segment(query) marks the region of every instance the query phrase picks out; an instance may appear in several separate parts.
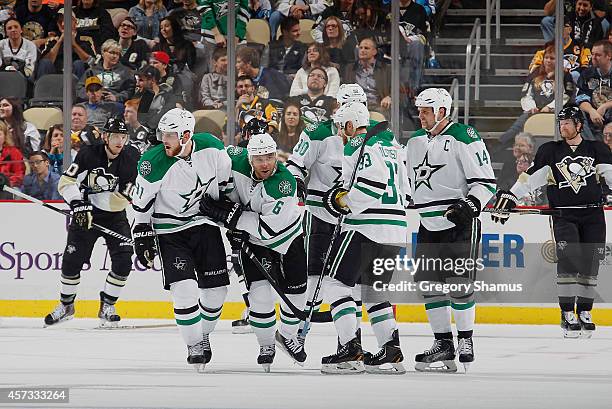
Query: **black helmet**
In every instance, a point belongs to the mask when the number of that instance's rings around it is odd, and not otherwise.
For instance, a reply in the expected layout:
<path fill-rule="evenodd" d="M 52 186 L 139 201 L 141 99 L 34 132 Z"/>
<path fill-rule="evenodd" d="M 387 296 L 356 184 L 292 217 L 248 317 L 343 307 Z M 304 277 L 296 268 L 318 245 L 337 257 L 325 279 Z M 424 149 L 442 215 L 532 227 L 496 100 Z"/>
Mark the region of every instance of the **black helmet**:
<path fill-rule="evenodd" d="M 573 119 L 575 123 L 583 123 L 583 117 L 582 113 L 578 107 L 574 106 L 569 106 L 564 108 L 559 112 L 557 116 L 557 120 L 560 121 L 566 119 Z"/>
<path fill-rule="evenodd" d="M 268 133 L 268 123 L 262 118 L 258 118 L 258 117 L 247 114 L 244 118 L 245 123 L 244 124 L 241 131 L 243 138 L 246 139 L 250 138 L 250 136 L 259 134 Z"/>
<path fill-rule="evenodd" d="M 108 119 L 103 128 L 102 127 L 103 132 L 114 133 L 124 134 L 128 134 L 128 129 L 123 118 L 120 116 L 113 116 Z"/>

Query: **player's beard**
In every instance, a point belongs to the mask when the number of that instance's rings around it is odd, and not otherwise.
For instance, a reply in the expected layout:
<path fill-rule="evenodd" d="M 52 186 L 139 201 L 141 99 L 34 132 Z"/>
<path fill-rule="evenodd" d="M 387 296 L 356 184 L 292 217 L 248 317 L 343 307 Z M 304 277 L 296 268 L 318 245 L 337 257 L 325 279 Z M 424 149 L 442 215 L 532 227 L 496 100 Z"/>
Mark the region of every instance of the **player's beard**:
<path fill-rule="evenodd" d="M 167 156 L 172 157 L 177 157 L 181 150 L 181 146 L 179 145 L 175 147 L 171 147 L 167 145 L 164 145 L 165 153 L 166 151 Z"/>

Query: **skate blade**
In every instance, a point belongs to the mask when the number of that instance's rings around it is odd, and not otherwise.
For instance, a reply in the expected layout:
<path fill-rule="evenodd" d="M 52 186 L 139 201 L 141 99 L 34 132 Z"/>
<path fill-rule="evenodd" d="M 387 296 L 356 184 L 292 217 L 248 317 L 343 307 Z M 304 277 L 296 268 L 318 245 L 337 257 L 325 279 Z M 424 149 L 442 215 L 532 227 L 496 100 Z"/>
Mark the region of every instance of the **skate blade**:
<path fill-rule="evenodd" d="M 464 373 L 467 374 L 470 366 L 471 364 L 471 362 L 465 362 L 463 363 L 464 369 Z"/>
<path fill-rule="evenodd" d="M 261 364 L 262 368 L 263 369 L 265 373 L 270 373 L 271 368 L 271 364 L 267 363 L 265 364 Z"/>
<path fill-rule="evenodd" d="M 447 360 L 439 362 L 441 361 L 430 363 L 417 362 L 415 365 L 415 370 L 421 372 L 445 372 L 452 373 L 457 372 L 457 368 L 454 360 Z"/>
<path fill-rule="evenodd" d="M 98 327 L 100 329 L 115 329 L 119 328 L 119 321 L 109 321 L 101 319 Z"/>
<path fill-rule="evenodd" d="M 406 370 L 401 362 L 397 363 L 386 363 L 382 365 L 375 366 L 365 365 L 365 369 L 366 373 L 377 374 L 398 375 L 405 374 Z"/>
<path fill-rule="evenodd" d="M 72 315 L 61 319 L 54 323 L 50 324 L 48 324 L 43 321 L 43 328 L 51 327 L 66 321 L 72 320 L 74 317 L 74 315 Z"/>
<path fill-rule="evenodd" d="M 580 334 L 580 338 L 583 339 L 590 339 L 592 336 L 594 331 L 590 330 L 581 330 Z"/>
<path fill-rule="evenodd" d="M 278 341 L 276 341 L 276 343 L 279 347 L 280 350 L 295 364 L 299 365 L 299 366 L 303 367 L 305 363 L 305 361 L 301 362 L 297 360 L 291 355 L 289 351 L 286 350 L 283 343 Z"/>
<path fill-rule="evenodd" d="M 232 333 L 235 334 L 249 334 L 254 332 L 251 326 L 249 325 L 245 326 L 232 327 Z"/>
<path fill-rule="evenodd" d="M 324 374 L 340 374 L 345 375 L 360 374 L 365 372 L 365 368 L 362 361 L 351 361 L 338 364 L 322 364 L 321 371 Z"/>
<path fill-rule="evenodd" d="M 205 371 L 205 364 L 201 363 L 196 363 L 198 364 L 190 364 L 197 373 L 204 373 Z"/>
<path fill-rule="evenodd" d="M 563 330 L 563 337 L 569 339 L 576 339 L 580 337 L 581 333 L 581 331 L 580 330 L 576 331 L 572 330 Z"/>

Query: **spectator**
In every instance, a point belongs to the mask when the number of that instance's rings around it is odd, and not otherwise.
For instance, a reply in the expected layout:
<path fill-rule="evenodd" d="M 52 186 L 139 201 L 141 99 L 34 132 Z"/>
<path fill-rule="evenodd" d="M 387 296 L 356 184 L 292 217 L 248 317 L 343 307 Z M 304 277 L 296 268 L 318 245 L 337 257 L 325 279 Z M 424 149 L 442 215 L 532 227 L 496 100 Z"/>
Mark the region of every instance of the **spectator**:
<path fill-rule="evenodd" d="M 51 168 L 52 171 L 61 175 L 63 171 L 64 141 L 63 124 L 55 124 L 47 132 L 42 148 L 42 149 L 48 156 Z M 72 160 L 76 155 L 76 151 L 72 148 L 71 153 Z"/>
<path fill-rule="evenodd" d="M 604 143 L 609 146 L 611 150 L 612 148 L 612 122 L 608 122 L 604 127 L 603 131 Z"/>
<path fill-rule="evenodd" d="M 274 69 L 283 73 L 292 79 L 292 74 L 295 74 L 300 68 L 306 51 L 307 45 L 299 41 L 300 33 L 300 29 L 299 20 L 292 17 L 287 17 L 281 24 L 281 30 L 282 34 L 280 38 L 271 42 L 265 50 L 262 59 L 262 65 Z"/>
<path fill-rule="evenodd" d="M 53 37 L 48 39 L 42 52 L 42 57 L 38 63 L 37 78 L 47 74 L 63 73 L 63 64 L 64 12 L 64 7 L 58 11 L 57 18 L 58 29 L 61 34 L 59 37 Z M 77 33 L 77 20 L 73 11 L 72 14 L 72 26 L 69 31 L 72 36 L 73 64 L 73 74 L 79 78 L 82 77 L 86 69 L 85 63 L 93 61 L 93 57 L 96 55 L 94 41 L 89 37 L 84 37 Z"/>
<path fill-rule="evenodd" d="M 604 34 L 600 18 L 593 12 L 593 0 L 576 0 L 575 5 L 575 11 L 568 13 L 568 18 L 572 28 L 571 36 L 575 42 L 587 48 L 591 48 L 595 42 L 604 38 Z"/>
<path fill-rule="evenodd" d="M 500 140 L 502 146 L 508 145 L 518 133 L 522 131 L 525 123 L 530 116 L 537 113 L 555 113 L 555 49 L 554 44 L 550 44 L 546 49 L 544 55 L 543 64 L 528 76 L 527 82 L 523 88 L 523 94 L 521 100 L 521 106 L 524 111 L 505 133 L 501 135 Z M 570 98 L 574 94 L 575 88 L 569 74 L 565 74 L 564 81 L 564 87 L 565 91 L 562 98 L 564 104 L 568 102 Z"/>
<path fill-rule="evenodd" d="M 277 108 L 266 99 L 255 93 L 255 87 L 252 78 L 246 75 L 242 75 L 237 78 L 236 87 L 237 99 L 235 111 L 236 111 L 236 124 L 239 124 L 246 112 L 256 117 L 261 116 L 267 121 L 269 126 L 277 131 L 278 127 L 278 116 Z M 238 127 L 237 134 L 241 131 Z M 263 115 L 258 115 L 260 113 Z"/>
<path fill-rule="evenodd" d="M 132 97 L 135 85 L 134 76 L 132 70 L 120 63 L 121 51 L 121 47 L 117 41 L 111 39 L 106 41 L 102 46 L 102 60 L 90 67 L 82 77 L 79 86 L 79 97 L 82 99 L 87 99 L 85 83 L 87 79 L 93 76 L 97 76 L 100 80 L 103 88 L 102 93 L 103 101 L 108 102 L 122 102 Z"/>
<path fill-rule="evenodd" d="M 502 190 L 506 190 L 512 187 L 516 181 L 519 175 L 519 170 L 524 171 L 524 163 L 518 163 L 523 156 L 535 157 L 535 142 L 531 134 L 526 132 L 520 132 L 514 136 L 512 150 L 512 156 L 504 161 L 504 165 L 498 180 L 498 189 Z"/>
<path fill-rule="evenodd" d="M 87 109 L 81 104 L 73 106 L 71 114 L 71 140 L 73 149 L 77 151 L 79 150 L 81 145 L 95 145 L 104 143 L 99 131 L 96 127 L 88 124 Z"/>
<path fill-rule="evenodd" d="M 98 0 L 79 0 L 74 10 L 77 20 L 77 33 L 82 36 L 87 36 L 93 39 L 97 51 L 100 47 L 106 40 L 117 38 L 117 32 L 108 11 L 98 5 Z"/>
<path fill-rule="evenodd" d="M 330 61 L 341 67 L 343 67 L 355 61 L 355 41 L 347 41 L 345 31 L 343 27 L 343 23 L 337 16 L 329 16 L 323 23 L 323 30 L 319 44 L 323 44 L 330 54 Z"/>
<path fill-rule="evenodd" d="M 271 40 L 275 39 L 278 28 L 288 17 L 292 17 L 298 20 L 305 19 L 309 19 L 316 20 L 319 15 L 324 12 L 328 6 L 326 0 L 312 0 L 308 1 L 302 0 L 279 0 L 276 9 L 271 13 L 269 21 L 271 29 Z"/>
<path fill-rule="evenodd" d="M 148 46 L 152 47 L 155 43 L 159 41 L 160 35 L 160 21 L 168 14 L 162 0 L 139 0 L 139 4 L 131 8 L 130 7 L 128 14 L 138 26 L 137 35 L 145 39 L 151 40 Z"/>
<path fill-rule="evenodd" d="M 307 92 L 294 98 L 300 107 L 302 115 L 311 123 L 319 123 L 330 119 L 336 105 L 335 98 L 325 95 L 324 91 L 327 85 L 328 80 L 326 72 L 322 67 L 315 67 L 310 72 L 307 79 Z"/>
<path fill-rule="evenodd" d="M 180 25 L 186 39 L 195 42 L 200 42 L 202 39 L 201 29 L 202 23 L 202 16 L 198 10 L 198 5 L 195 0 L 182 0 L 182 6 L 177 8 L 172 9 L 169 13 L 169 15 L 177 19 Z"/>
<path fill-rule="evenodd" d="M 584 124 L 582 138 L 602 140 L 602 130 L 604 122 L 612 121 L 612 90 L 611 86 L 612 82 L 612 44 L 606 40 L 602 40 L 595 43 L 592 48 L 592 66 L 586 69 L 582 72 L 578 81 L 578 90 L 576 98 L 576 103 L 586 115 L 587 119 Z"/>
<path fill-rule="evenodd" d="M 145 41 L 141 39 L 137 39 L 137 26 L 134 20 L 128 16 L 124 18 L 119 25 L 118 29 L 119 35 L 119 40 L 118 42 L 121 48 L 121 57 L 120 62 L 125 66 L 135 71 L 145 65 L 150 51 L 148 46 Z"/>
<path fill-rule="evenodd" d="M 401 77 L 403 83 L 407 79 L 408 94 L 413 96 L 420 87 L 422 78 L 422 69 L 424 62 L 426 38 L 425 37 L 427 29 L 426 26 L 427 16 L 424 8 L 412 0 L 400 0 L 400 13 L 399 24 L 402 41 L 400 45 L 400 57 L 403 62 L 401 65 L 402 72 Z"/>
<path fill-rule="evenodd" d="M 15 7 L 15 16 L 20 23 L 24 32 L 24 37 L 32 42 L 39 48 L 43 46 L 49 37 L 54 37 L 59 33 L 58 28 L 54 14 L 47 5 L 43 5 L 43 0 L 28 0 L 16 2 Z"/>
<path fill-rule="evenodd" d="M 140 99 L 140 112 L 147 114 L 149 118 L 160 119 L 162 115 L 172 108 L 181 107 L 176 98 L 171 87 L 166 84 L 160 84 L 160 72 L 154 67 L 147 65 L 142 70 L 137 73 L 137 85 L 135 97 Z M 146 123 L 157 123 L 154 119 Z"/>
<path fill-rule="evenodd" d="M 332 6 L 325 9 L 321 16 L 321 22 L 313 30 L 312 35 L 316 42 L 323 42 L 324 24 L 330 16 L 335 16 L 340 20 L 345 37 L 345 42 L 347 42 L 349 47 L 354 53 L 357 43 L 358 43 L 355 31 L 358 27 L 357 26 L 361 19 L 357 12 L 361 5 L 355 0 L 334 0 Z M 353 61 L 355 60 L 355 56 L 353 54 Z"/>
<path fill-rule="evenodd" d="M 60 200 L 62 199 L 58 191 L 58 183 L 61 175 L 50 170 L 50 159 L 44 151 L 35 151 L 30 154 L 29 161 L 31 172 L 23 178 L 23 183 L 19 189 L 24 193 L 41 200 Z"/>
<path fill-rule="evenodd" d="M 129 139 L 127 144 L 136 148 L 142 155 L 151 145 L 150 137 L 151 132 L 148 128 L 141 124 L 138 119 L 138 114 L 140 99 L 132 99 L 125 102 L 124 117 L 128 130 Z M 155 132 L 153 128 L 153 136 Z"/>
<path fill-rule="evenodd" d="M 271 12 L 271 5 L 269 0 L 249 0 L 249 10 L 250 18 L 255 19 L 260 19 L 269 20 Z"/>
<path fill-rule="evenodd" d="M 10 133 L 6 122 L 0 120 L 0 173 L 5 175 L 9 180 L 10 187 L 19 187 L 22 183 L 25 172 L 25 166 L 23 160 L 23 155 L 21 151 L 18 147 L 9 145 L 7 142 L 10 137 Z"/>
<path fill-rule="evenodd" d="M 194 67 L 196 58 L 196 54 L 195 49 L 192 43 L 184 38 L 179 22 L 173 17 L 168 16 L 162 19 L 160 23 L 160 33 L 161 35 L 159 43 L 154 46 L 153 51 L 162 51 L 169 55 L 172 63 L 177 64 L 180 70 L 186 65 L 190 68 Z"/>
<path fill-rule="evenodd" d="M 213 72 L 204 75 L 200 85 L 199 99 L 201 104 L 204 109 L 225 109 L 227 100 L 227 69 L 228 61 L 226 48 L 216 48 L 213 54 Z"/>
<path fill-rule="evenodd" d="M 363 38 L 359 44 L 359 60 L 353 64 L 348 66 L 344 77 L 345 83 L 358 83 L 364 90 L 368 100 L 368 109 L 371 111 L 377 111 L 389 117 L 388 111 L 391 105 L 391 74 L 389 66 L 376 59 L 377 51 L 377 46 L 375 41 L 370 38 Z"/>
<path fill-rule="evenodd" d="M 6 136 L 6 144 L 10 146 L 16 146 L 23 154 L 27 155 L 31 152 L 39 149 L 41 140 L 40 134 L 34 125 L 24 120 L 23 113 L 23 103 L 18 99 L 10 97 L 0 99 L 0 119 L 4 121 L 11 131 Z"/>
<path fill-rule="evenodd" d="M 289 101 L 285 104 L 282 116 L 279 134 L 277 141 L 277 146 L 279 150 L 288 153 L 290 153 L 299 139 L 301 132 L 305 129 L 305 124 L 301 114 L 300 107 L 298 103 L 294 101 Z"/>
<path fill-rule="evenodd" d="M 281 73 L 274 69 L 260 66 L 260 58 L 258 53 L 255 49 L 248 47 L 241 47 L 236 54 L 236 70 L 240 76 L 248 76 L 253 79 L 253 83 L 257 89 L 256 93 L 264 98 L 283 100 L 289 94 L 290 84 L 286 77 Z"/>
<path fill-rule="evenodd" d="M 112 116 L 116 116 L 117 107 L 114 102 L 108 102 L 108 91 L 105 90 L 101 81 L 98 76 L 91 76 L 85 80 L 85 84 L 84 88 L 87 97 L 87 101 L 84 105 L 87 111 L 88 124 L 98 128 L 103 127 L 107 120 Z"/>
<path fill-rule="evenodd" d="M 556 0 L 549 0 L 544 7 L 544 12 L 545 16 L 541 22 L 541 28 L 545 42 L 549 42 L 554 40 L 555 22 L 555 18 Z M 595 0 L 591 3 L 592 5 L 593 13 L 601 19 L 601 24 L 602 32 L 605 33 L 609 30 L 609 23 L 605 17 L 606 17 L 608 5 L 606 4 L 606 0 Z M 564 3 L 564 16 L 569 16 L 570 14 L 575 12 L 576 6 L 576 0 L 566 0 Z"/>
<path fill-rule="evenodd" d="M 20 22 L 14 18 L 9 18 L 5 23 L 4 28 L 7 38 L 0 41 L 0 55 L 2 58 L 0 65 L 3 71 L 14 71 L 21 72 L 25 77 L 30 78 L 34 72 L 36 63 L 38 56 L 38 50 L 35 44 L 22 36 L 23 32 Z"/>
<path fill-rule="evenodd" d="M 216 0 L 200 0 L 202 16 L 202 34 L 205 41 L 211 47 L 216 45 L 220 47 L 227 47 L 227 2 Z M 236 36 L 235 41 L 236 44 L 243 42 L 246 36 L 246 26 L 249 20 L 250 15 L 249 8 L 249 0 L 238 0 L 236 4 L 235 32 Z"/>
<path fill-rule="evenodd" d="M 308 46 L 306 57 L 302 66 L 297 72 L 291 85 L 290 96 L 295 96 L 303 94 L 307 92 L 307 81 L 309 72 L 315 67 L 319 67 L 324 69 L 327 75 L 328 81 L 324 94 L 335 98 L 340 84 L 340 77 L 337 69 L 330 61 L 330 57 L 326 49 L 322 44 L 314 43 Z"/>

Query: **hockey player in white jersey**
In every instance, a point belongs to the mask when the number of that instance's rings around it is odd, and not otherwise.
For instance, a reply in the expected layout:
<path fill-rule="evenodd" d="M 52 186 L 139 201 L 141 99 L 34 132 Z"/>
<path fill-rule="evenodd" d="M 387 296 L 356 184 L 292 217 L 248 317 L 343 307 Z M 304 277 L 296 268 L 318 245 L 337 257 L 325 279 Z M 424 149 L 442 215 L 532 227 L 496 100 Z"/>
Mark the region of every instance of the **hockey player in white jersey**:
<path fill-rule="evenodd" d="M 352 297 L 353 287 L 359 278 L 371 277 L 374 259 L 395 258 L 399 252 L 399 246 L 405 246 L 408 235 L 404 200 L 407 183 L 401 155 L 402 151 L 390 132 L 380 132 L 365 140 L 369 119 L 369 112 L 362 103 L 354 102 L 343 105 L 333 116 L 344 144 L 342 167 L 343 184 L 330 189 L 323 198 L 324 207 L 334 216 L 344 215 L 341 233 L 332 245 L 327 270 L 325 299 L 329 301 L 340 344 L 337 353 L 322 358 L 322 372 L 343 374 L 367 371 L 375 373 L 404 373 L 403 356 L 400 348 L 399 335 L 391 304 L 387 301 L 365 303 L 380 350 L 377 354 L 364 354 L 356 330 L 356 306 Z"/>
<path fill-rule="evenodd" d="M 496 184 L 487 149 L 474 127 L 451 122 L 449 118 L 452 100 L 446 89 L 430 88 L 421 92 L 415 101 L 422 127 L 413 134 L 406 144 L 406 161 L 414 204 L 420 215 L 421 221 L 418 233 L 415 257 L 427 260 L 445 260 L 450 258 L 459 262 L 477 258 L 480 233 L 479 213 L 495 192 Z M 451 310 L 454 316 L 458 333 L 458 349 L 459 361 L 467 368 L 474 358 L 472 335 L 475 316 L 475 303 L 472 285 L 468 291 L 446 294 L 419 283 L 425 303 L 426 312 L 435 337 L 433 347 L 415 357 L 417 370 L 456 371 L 455 352 L 451 327 Z M 429 262 L 415 273 L 414 282 L 427 284 L 446 283 L 472 284 L 474 280 L 475 269 L 456 269 L 444 270 L 439 263 Z"/>
<path fill-rule="evenodd" d="M 260 346 L 260 352 L 257 361 L 268 372 L 275 356 L 275 341 L 298 365 L 303 365 L 307 355 L 297 337 L 297 333 L 300 321 L 285 301 L 281 299 L 280 316 L 281 321 L 276 332 L 275 296 L 272 286 L 258 267 L 244 252 L 243 243 L 253 252 L 260 265 L 270 274 L 291 303 L 301 312 L 305 306 L 306 276 L 306 257 L 304 249 L 302 219 L 297 197 L 295 179 L 285 166 L 277 161 L 277 145 L 268 133 L 252 135 L 246 148 L 232 146 L 226 149 L 233 163 L 228 168 L 233 175 L 234 189 L 229 192 L 226 199 L 217 200 L 212 197 L 203 197 L 200 208 L 202 213 L 222 224 L 229 229 L 228 237 L 234 248 L 240 249 L 240 263 L 249 287 L 249 323 L 253 328 Z"/>
<path fill-rule="evenodd" d="M 191 113 L 175 107 L 164 114 L 158 125 L 158 135 L 162 143 L 145 152 L 138 166 L 138 173 L 133 202 L 135 213 L 134 241 L 136 254 L 140 263 L 151 269 L 159 247 L 164 288 L 172 294 L 176 322 L 188 351 L 187 362 L 200 372 L 211 359 L 212 353 L 209 336 L 219 319 L 229 283 L 225 250 L 220 229 L 215 222 L 199 213 L 199 201 L 205 194 L 215 198 L 232 186 L 229 158 L 221 141 L 211 134 L 205 133 L 194 134 L 195 119 Z"/>

